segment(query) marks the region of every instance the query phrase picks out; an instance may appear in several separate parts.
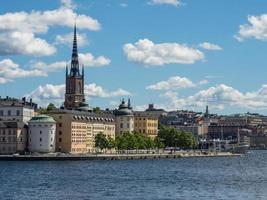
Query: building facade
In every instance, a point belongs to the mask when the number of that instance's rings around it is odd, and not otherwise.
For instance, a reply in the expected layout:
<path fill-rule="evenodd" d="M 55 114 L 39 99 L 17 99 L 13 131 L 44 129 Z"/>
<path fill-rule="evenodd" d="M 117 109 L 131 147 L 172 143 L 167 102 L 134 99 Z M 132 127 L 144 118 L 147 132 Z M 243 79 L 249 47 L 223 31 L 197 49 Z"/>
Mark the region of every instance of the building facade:
<path fill-rule="evenodd" d="M 119 106 L 119 108 L 114 111 L 116 127 L 116 135 L 123 134 L 121 133 L 128 132 L 133 132 L 134 130 L 134 113 L 131 106 L 130 99 L 128 99 L 128 105 L 126 105 L 125 100 L 124 102 L 124 98 Z"/>
<path fill-rule="evenodd" d="M 28 100 L 27 102 L 25 97 L 21 99 L 11 98 L 7 96 L 6 98 L 0 98 L 0 121 L 11 121 L 22 122 L 26 123 L 36 114 L 37 104 L 33 103 L 31 99 L 30 99 L 29 103 Z"/>
<path fill-rule="evenodd" d="M 57 123 L 56 130 L 56 151 L 60 152 L 76 154 L 80 154 L 93 153 L 95 152 L 95 136 L 100 133 L 103 133 L 107 138 L 109 137 L 115 140 L 115 121 L 113 115 L 99 114 L 94 113 L 75 110 L 58 109 L 58 110 L 49 111 L 49 115 L 53 117 Z"/>
<path fill-rule="evenodd" d="M 145 111 L 136 111 L 134 114 L 134 131 L 141 133 L 152 138 L 154 138 L 157 136 L 158 132 L 158 120 L 157 115 L 154 115 L 154 113 L 152 113 Z"/>
<path fill-rule="evenodd" d="M 31 152 L 46 153 L 55 152 L 55 140 L 56 126 L 56 122 L 52 117 L 45 115 L 40 115 L 33 117 L 28 123 L 28 150 Z"/>
<path fill-rule="evenodd" d="M 13 121 L 14 122 L 0 122 L 0 154 L 7 154 L 24 153 L 26 149 L 27 145 L 27 128 L 26 123 Z"/>

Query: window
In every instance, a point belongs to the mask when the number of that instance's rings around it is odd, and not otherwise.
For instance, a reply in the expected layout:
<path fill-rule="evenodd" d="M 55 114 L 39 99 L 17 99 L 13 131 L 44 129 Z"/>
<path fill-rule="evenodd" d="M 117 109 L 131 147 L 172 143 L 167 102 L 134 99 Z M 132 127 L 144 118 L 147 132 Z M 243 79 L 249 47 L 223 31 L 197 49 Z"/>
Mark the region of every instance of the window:
<path fill-rule="evenodd" d="M 16 113 L 17 116 L 21 115 L 20 114 L 20 110 L 17 110 Z"/>
<path fill-rule="evenodd" d="M 3 116 L 4 115 L 4 111 L 2 110 L 0 110 L 0 116 Z"/>
<path fill-rule="evenodd" d="M 8 116 L 11 116 L 11 110 L 8 110 Z"/>
<path fill-rule="evenodd" d="M 42 138 L 40 138 L 40 142 L 42 142 Z"/>
<path fill-rule="evenodd" d="M 127 127 L 129 130 L 130 126 L 129 123 L 127 123 Z"/>
<path fill-rule="evenodd" d="M 62 127 L 62 123 L 59 123 L 59 127 Z"/>
<path fill-rule="evenodd" d="M 123 123 L 121 123 L 120 126 L 120 128 L 123 128 Z"/>
<path fill-rule="evenodd" d="M 40 134 L 42 134 L 42 131 L 40 131 Z"/>
<path fill-rule="evenodd" d="M 59 138 L 59 142 L 62 142 L 62 138 Z"/>
<path fill-rule="evenodd" d="M 59 131 L 59 135 L 62 135 L 62 131 Z"/>

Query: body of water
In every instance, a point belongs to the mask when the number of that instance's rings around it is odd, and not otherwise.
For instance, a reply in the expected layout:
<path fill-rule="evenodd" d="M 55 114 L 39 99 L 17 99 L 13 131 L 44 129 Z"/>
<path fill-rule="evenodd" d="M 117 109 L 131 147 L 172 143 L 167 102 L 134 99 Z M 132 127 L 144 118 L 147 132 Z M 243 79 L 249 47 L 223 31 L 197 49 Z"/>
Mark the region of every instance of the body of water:
<path fill-rule="evenodd" d="M 0 199 L 28 199 L 82 199 L 103 200 L 107 199 L 114 200 L 159 200 L 164 199 L 168 200 L 205 199 L 218 199 L 235 200 L 252 199 L 250 200 L 262 199 L 267 200 L 267 151 L 253 151 L 248 154 L 240 157 L 208 158 L 185 158 L 165 160 L 135 160 L 113 161 L 28 161 L 23 162 L 11 161 L 8 162 L 0 161 Z"/>

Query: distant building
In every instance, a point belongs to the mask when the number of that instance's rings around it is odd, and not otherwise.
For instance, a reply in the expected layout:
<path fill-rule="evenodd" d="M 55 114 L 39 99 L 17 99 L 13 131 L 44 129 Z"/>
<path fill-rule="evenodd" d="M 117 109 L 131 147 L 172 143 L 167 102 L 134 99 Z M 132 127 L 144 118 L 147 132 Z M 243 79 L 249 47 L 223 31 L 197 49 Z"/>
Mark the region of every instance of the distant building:
<path fill-rule="evenodd" d="M 28 137 L 28 149 L 30 152 L 47 153 L 51 152 L 55 152 L 55 144 L 56 122 L 52 117 L 45 115 L 40 115 L 33 117 L 28 123 L 29 130 Z"/>
<path fill-rule="evenodd" d="M 58 109 L 50 111 L 48 115 L 53 117 L 57 123 L 56 130 L 56 151 L 60 152 L 76 154 L 80 154 L 91 153 L 95 152 L 95 136 L 100 133 L 103 133 L 107 138 L 109 137 L 115 139 L 115 121 L 113 115 L 103 114 L 99 114 L 88 112 L 73 110 Z"/>
<path fill-rule="evenodd" d="M 134 130 L 134 113 L 131 106 L 130 99 L 128 99 L 128 105 L 126 105 L 125 100 L 124 102 L 124 98 L 119 106 L 119 108 L 114 111 L 116 126 L 116 135 L 123 134 L 121 133 L 128 132 L 133 132 Z"/>
<path fill-rule="evenodd" d="M 12 122 L 0 122 L 0 154 L 9 154 L 20 153 L 24 153 L 27 145 L 27 131 L 26 124 L 22 122 L 18 122 L 14 121 Z"/>
<path fill-rule="evenodd" d="M 27 102 L 25 97 L 21 99 L 12 98 L 7 96 L 6 98 L 0 98 L 0 121 L 14 121 L 27 123 L 35 114 L 35 112 L 37 108 L 37 104 L 33 103 L 31 98 L 29 102 Z"/>
<path fill-rule="evenodd" d="M 152 115 L 158 118 L 162 116 L 166 116 L 167 114 L 167 112 L 163 109 L 158 109 L 154 107 L 154 104 L 149 104 L 147 109 L 145 110 L 147 114 L 148 113 L 150 115 Z"/>

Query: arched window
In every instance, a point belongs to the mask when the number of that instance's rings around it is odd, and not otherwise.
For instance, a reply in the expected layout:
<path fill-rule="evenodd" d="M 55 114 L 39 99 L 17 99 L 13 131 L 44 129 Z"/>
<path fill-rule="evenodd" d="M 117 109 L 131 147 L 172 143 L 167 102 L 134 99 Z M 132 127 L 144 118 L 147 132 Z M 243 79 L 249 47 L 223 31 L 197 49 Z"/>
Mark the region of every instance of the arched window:
<path fill-rule="evenodd" d="M 82 93 L 82 89 L 81 82 L 79 82 L 78 87 L 79 94 L 80 93 Z"/>

